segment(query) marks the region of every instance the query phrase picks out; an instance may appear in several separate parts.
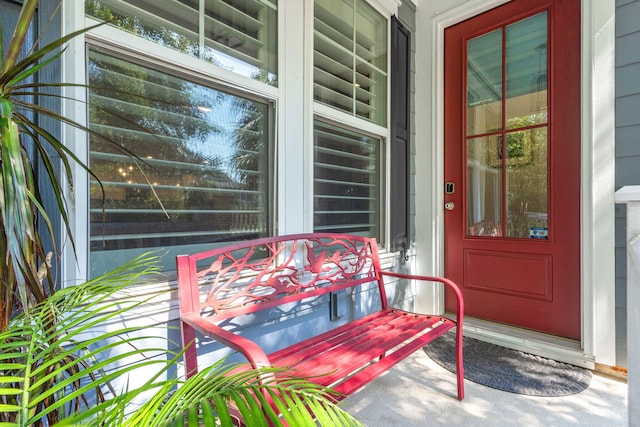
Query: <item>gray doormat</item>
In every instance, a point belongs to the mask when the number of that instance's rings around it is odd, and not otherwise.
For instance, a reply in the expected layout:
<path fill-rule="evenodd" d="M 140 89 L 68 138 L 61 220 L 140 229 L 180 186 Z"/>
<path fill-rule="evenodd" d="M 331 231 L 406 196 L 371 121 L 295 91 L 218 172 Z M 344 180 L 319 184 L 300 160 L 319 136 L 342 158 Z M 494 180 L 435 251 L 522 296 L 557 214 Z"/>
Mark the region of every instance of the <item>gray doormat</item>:
<path fill-rule="evenodd" d="M 489 343 L 464 336 L 463 343 L 464 367 L 465 379 L 496 389 L 519 394 L 546 397 L 565 396 L 579 393 L 587 389 L 591 381 L 592 375 L 590 370 L 582 368 Z M 425 352 L 437 363 L 451 372 L 455 372 L 455 333 L 448 332 L 423 348 Z"/>

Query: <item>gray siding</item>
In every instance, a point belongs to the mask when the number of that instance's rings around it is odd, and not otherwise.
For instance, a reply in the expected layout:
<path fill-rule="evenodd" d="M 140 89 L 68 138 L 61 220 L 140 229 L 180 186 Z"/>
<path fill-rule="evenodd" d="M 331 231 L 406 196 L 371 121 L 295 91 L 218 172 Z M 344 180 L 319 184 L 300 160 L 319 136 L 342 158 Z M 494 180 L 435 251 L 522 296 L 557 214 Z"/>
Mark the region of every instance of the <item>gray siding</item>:
<path fill-rule="evenodd" d="M 616 190 L 626 185 L 640 185 L 640 175 L 638 171 L 640 164 L 640 50 L 640 0 L 616 0 L 616 48 L 615 57 L 616 71 L 615 75 L 616 95 L 616 162 L 615 167 L 616 171 L 615 182 Z M 616 317 L 617 365 L 627 366 L 626 351 L 626 313 L 627 309 L 626 296 L 626 213 L 624 205 L 616 205 Z"/>

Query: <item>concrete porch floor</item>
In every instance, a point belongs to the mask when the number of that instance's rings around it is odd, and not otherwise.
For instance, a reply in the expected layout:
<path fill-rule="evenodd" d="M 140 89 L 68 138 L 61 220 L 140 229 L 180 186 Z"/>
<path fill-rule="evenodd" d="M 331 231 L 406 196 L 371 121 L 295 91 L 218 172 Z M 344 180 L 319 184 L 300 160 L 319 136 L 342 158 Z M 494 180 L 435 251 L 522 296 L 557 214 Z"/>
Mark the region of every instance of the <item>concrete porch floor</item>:
<path fill-rule="evenodd" d="M 383 376 L 378 378 L 358 392 L 342 401 L 341 406 L 368 427 L 381 427 L 482 426 L 499 427 L 504 426 L 551 427 L 574 426 L 614 427 L 627 426 L 627 384 L 621 381 L 594 374 L 590 387 L 583 392 L 572 396 L 550 398 L 518 395 L 493 389 L 465 380 L 465 399 L 461 402 L 456 399 L 455 375 L 438 365 L 422 351 L 418 351 L 395 367 Z"/>

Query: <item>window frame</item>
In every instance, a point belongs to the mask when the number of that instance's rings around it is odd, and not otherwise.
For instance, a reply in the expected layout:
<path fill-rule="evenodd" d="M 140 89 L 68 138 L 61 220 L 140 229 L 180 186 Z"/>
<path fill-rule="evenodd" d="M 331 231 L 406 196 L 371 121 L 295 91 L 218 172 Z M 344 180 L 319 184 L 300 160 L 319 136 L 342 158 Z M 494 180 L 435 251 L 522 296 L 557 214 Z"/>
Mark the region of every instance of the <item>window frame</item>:
<path fill-rule="evenodd" d="M 384 94 L 376 91 L 367 91 L 374 99 L 382 94 L 385 110 L 383 119 L 367 118 L 357 112 L 358 97 L 355 90 L 351 95 L 344 95 L 344 99 L 349 99 L 349 109 L 346 108 L 331 107 L 328 101 L 317 101 L 316 97 L 324 90 L 328 90 L 338 94 L 338 91 L 334 91 L 335 85 L 331 84 L 328 86 L 320 83 L 316 84 L 315 79 L 316 72 L 322 70 L 322 66 L 316 67 L 315 61 L 316 51 L 314 43 L 316 35 L 315 2 L 320 0 L 313 0 L 310 38 L 312 39 L 310 52 L 313 56 L 311 68 L 311 79 L 313 84 L 312 97 L 315 104 L 320 104 L 329 108 L 361 119 L 365 122 L 373 123 L 385 128 L 389 127 L 390 92 L 391 42 L 391 15 L 372 0 L 341 0 L 345 3 L 350 1 L 354 13 L 358 10 L 356 2 L 365 3 L 374 13 L 378 13 L 386 23 L 385 34 L 386 47 L 385 56 L 385 66 L 384 70 L 364 59 L 357 51 L 359 45 L 361 50 L 367 49 L 358 44 L 358 29 L 353 21 L 350 28 L 352 34 L 349 48 L 338 42 L 334 42 L 334 49 L 345 54 L 348 52 L 350 55 L 344 57 L 349 59 L 351 64 L 348 68 L 349 74 L 353 79 L 352 84 L 358 88 L 357 77 L 359 73 L 357 63 L 365 63 L 383 77 L 385 88 Z M 319 37 L 324 40 L 329 37 L 318 28 Z M 334 83 L 339 84 L 350 83 L 339 78 Z M 335 27 L 329 27 L 330 32 L 336 32 Z M 370 77 L 360 76 L 368 81 Z M 342 33 L 338 31 L 338 36 L 342 37 Z M 317 19 L 322 22 L 322 18 Z"/>
<path fill-rule="evenodd" d="M 201 76 L 194 76 L 183 70 L 168 67 L 170 64 L 152 65 L 143 57 L 139 55 L 132 56 L 132 52 L 118 53 L 88 40 L 85 44 L 85 63 L 89 63 L 89 55 L 90 51 L 109 56 L 128 63 L 151 69 L 165 75 L 173 77 L 247 100 L 258 102 L 267 107 L 267 120 L 269 125 L 267 138 L 268 146 L 266 150 L 267 162 L 266 178 L 267 182 L 265 186 L 266 190 L 265 199 L 267 203 L 267 235 L 273 235 L 275 228 L 274 210 L 272 201 L 274 197 L 274 148 L 275 144 L 274 135 L 275 122 L 274 103 L 270 100 L 251 93 L 240 91 L 235 88 L 215 83 Z M 175 255 L 181 254 L 179 246 L 166 246 L 162 247 L 136 248 L 134 247 L 120 250 L 102 251 L 101 257 L 108 257 L 111 251 L 114 258 L 128 258 L 127 253 L 162 250 L 164 257 L 175 252 Z M 89 257 L 97 251 L 91 250 L 91 240 L 93 236 L 89 233 Z M 92 262 L 89 258 L 89 277 L 92 276 Z M 89 209 L 91 209 L 90 196 L 87 194 Z M 89 227 L 92 227 L 91 214 L 89 214 Z M 91 153 L 89 153 L 87 161 L 91 162 Z M 90 182 L 94 178 L 88 177 Z"/>
<path fill-rule="evenodd" d="M 277 208 L 274 202 L 278 197 L 276 164 L 278 114 L 277 110 L 278 88 L 224 69 L 172 49 L 138 37 L 123 30 L 105 24 L 71 41 L 67 50 L 63 55 L 63 80 L 79 86 L 63 88 L 63 115 L 71 117 L 79 123 L 88 123 L 88 92 L 84 86 L 88 83 L 87 65 L 89 49 L 93 49 L 182 78 L 252 100 L 263 102 L 268 105 L 270 127 L 269 131 L 268 168 L 269 229 L 272 235 L 277 233 Z M 63 247 L 63 284 L 82 283 L 90 278 L 90 218 L 89 177 L 87 172 L 78 165 L 73 165 L 74 188 L 66 191 L 67 200 L 72 201 L 73 207 L 70 218 L 75 247 L 68 242 L 69 238 L 63 229 L 67 242 Z M 63 129 L 63 140 L 84 164 L 88 164 L 90 159 L 88 137 L 83 131 L 65 125 Z M 84 5 L 68 12 L 75 18 L 75 27 L 82 28 L 98 24 L 97 20 L 84 16 Z M 164 275 L 171 281 L 175 276 L 175 271 L 169 270 Z"/>
<path fill-rule="evenodd" d="M 386 235 L 388 227 L 388 216 L 385 212 L 388 205 L 386 196 L 388 193 L 389 171 L 388 160 L 389 156 L 388 149 L 388 139 L 378 134 L 365 131 L 359 128 L 349 126 L 345 126 L 344 121 L 335 121 L 319 115 L 316 115 L 313 122 L 319 121 L 325 124 L 349 131 L 357 133 L 370 138 L 378 140 L 380 157 L 376 161 L 376 165 L 380 170 L 378 174 L 377 191 L 377 203 L 379 211 L 377 228 L 378 232 L 376 236 L 366 236 L 376 238 L 379 244 L 387 246 L 388 239 Z M 312 180 L 314 180 L 315 159 L 313 160 L 313 166 L 311 170 Z M 314 204 L 316 194 L 314 189 L 311 195 L 311 203 Z M 315 150 L 315 126 L 312 141 L 312 149 Z M 312 232 L 315 227 L 315 220 L 312 223 Z M 312 213 L 315 214 L 315 207 Z"/>
<path fill-rule="evenodd" d="M 211 45 L 217 45 L 220 49 L 213 49 L 220 60 L 221 57 L 233 57 L 235 56 L 224 51 L 234 49 L 224 45 L 224 43 L 219 43 L 214 39 L 207 38 L 206 34 L 208 30 L 207 21 L 219 23 L 219 24 L 228 28 L 231 33 L 241 33 L 241 31 L 234 27 L 229 27 L 226 22 L 220 21 L 217 18 L 207 14 L 205 10 L 186 4 L 173 4 L 174 10 L 178 12 L 174 19 L 182 18 L 184 21 L 184 13 L 196 15 L 197 20 L 194 24 L 196 28 L 195 31 L 191 28 L 187 28 L 171 21 L 165 16 L 155 14 L 154 11 L 148 11 L 144 6 L 129 4 L 122 0 L 115 0 L 118 2 L 114 9 L 123 9 L 133 13 L 139 9 L 141 21 L 145 30 L 157 28 L 166 28 L 178 35 L 186 41 L 197 45 L 198 54 L 190 54 L 182 52 L 177 48 L 152 41 L 148 38 L 141 36 L 137 36 L 133 33 L 121 27 L 112 26 L 141 40 L 151 41 L 152 45 L 159 46 L 168 47 L 175 52 L 184 55 L 190 56 L 198 60 L 212 65 L 218 67 L 215 62 L 204 58 L 206 49 Z M 86 15 L 85 4 L 85 0 L 72 0 L 83 3 L 80 7 L 87 22 L 93 21 L 97 23 L 101 21 L 93 16 Z M 238 65 L 251 67 L 256 65 L 248 62 L 251 61 L 251 55 L 243 54 L 242 50 L 236 50 L 237 55 L 247 57 L 247 61 Z M 277 14 L 278 5 L 274 6 L 270 0 L 253 0 L 270 9 L 275 9 Z M 274 75 L 273 70 L 267 70 L 268 66 L 260 71 L 272 74 L 276 81 L 272 86 L 277 87 L 277 67 Z M 126 12 L 121 12 L 115 11 L 115 15 L 128 16 Z M 230 13 L 238 13 L 247 16 L 246 12 L 236 10 Z M 224 3 L 222 3 L 223 8 L 235 9 L 235 6 L 230 7 Z M 150 0 L 142 0 L 149 2 L 149 5 L 156 5 Z M 256 20 L 253 18 L 249 17 L 250 22 Z M 277 59 L 278 54 L 276 49 L 275 55 Z M 274 45 L 271 43 L 267 42 L 264 44 Z M 274 46 L 278 49 L 278 42 Z M 262 41 L 256 40 L 257 44 Z M 278 22 L 278 29 L 280 26 L 280 22 Z M 201 4 L 199 6 L 207 7 Z M 277 66 L 278 61 L 275 61 Z M 277 37 L 277 31 L 275 35 Z"/>

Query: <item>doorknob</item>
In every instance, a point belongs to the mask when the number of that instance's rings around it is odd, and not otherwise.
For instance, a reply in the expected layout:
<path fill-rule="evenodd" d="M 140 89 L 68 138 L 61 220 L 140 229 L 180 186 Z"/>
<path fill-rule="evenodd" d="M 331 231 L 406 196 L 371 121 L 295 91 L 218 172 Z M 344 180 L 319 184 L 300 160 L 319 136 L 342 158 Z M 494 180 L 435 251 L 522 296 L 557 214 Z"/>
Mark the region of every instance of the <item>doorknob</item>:
<path fill-rule="evenodd" d="M 452 211 L 455 207 L 455 206 L 454 202 L 446 202 L 444 206 L 446 210 Z"/>

